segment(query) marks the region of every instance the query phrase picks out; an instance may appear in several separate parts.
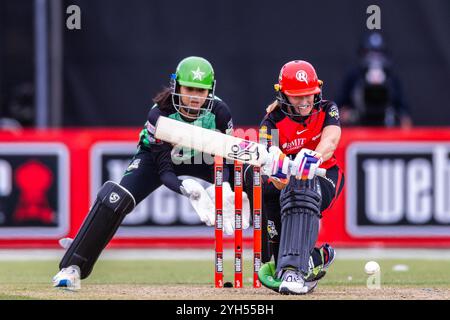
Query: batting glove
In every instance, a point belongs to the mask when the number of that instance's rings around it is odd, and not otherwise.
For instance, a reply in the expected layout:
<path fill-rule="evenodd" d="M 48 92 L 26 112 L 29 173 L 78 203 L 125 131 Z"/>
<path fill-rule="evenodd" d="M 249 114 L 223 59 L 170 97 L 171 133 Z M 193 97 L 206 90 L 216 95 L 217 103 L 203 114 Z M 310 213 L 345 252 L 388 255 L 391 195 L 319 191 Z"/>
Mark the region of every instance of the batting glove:
<path fill-rule="evenodd" d="M 263 174 L 269 176 L 274 177 L 280 179 L 287 179 L 289 172 L 289 165 L 290 159 L 276 146 L 270 146 L 269 151 L 268 158 L 266 162 L 262 167 Z"/>
<path fill-rule="evenodd" d="M 294 167 L 296 168 L 295 172 L 296 179 L 303 180 L 313 179 L 316 175 L 316 171 L 323 162 L 323 160 L 320 154 L 312 150 L 304 148 L 299 152 L 294 160 Z"/>

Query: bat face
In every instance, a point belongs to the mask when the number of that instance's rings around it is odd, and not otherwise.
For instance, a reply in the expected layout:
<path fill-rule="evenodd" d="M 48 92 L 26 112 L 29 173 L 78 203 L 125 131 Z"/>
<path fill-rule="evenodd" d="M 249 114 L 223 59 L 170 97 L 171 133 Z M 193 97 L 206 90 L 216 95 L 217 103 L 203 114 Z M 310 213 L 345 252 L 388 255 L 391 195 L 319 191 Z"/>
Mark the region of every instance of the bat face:
<path fill-rule="evenodd" d="M 232 159 L 244 162 L 257 161 L 259 160 L 260 156 L 260 154 L 258 150 L 258 144 L 254 142 L 243 140 L 241 143 L 232 145 L 231 150 L 231 152 L 227 155 Z"/>
<path fill-rule="evenodd" d="M 156 124 L 155 135 L 156 138 L 171 144 L 193 149 L 202 152 L 232 160 L 236 160 L 253 165 L 259 166 L 264 165 L 267 154 L 266 146 L 255 142 L 236 137 L 212 130 L 207 129 L 185 123 L 161 116 Z"/>

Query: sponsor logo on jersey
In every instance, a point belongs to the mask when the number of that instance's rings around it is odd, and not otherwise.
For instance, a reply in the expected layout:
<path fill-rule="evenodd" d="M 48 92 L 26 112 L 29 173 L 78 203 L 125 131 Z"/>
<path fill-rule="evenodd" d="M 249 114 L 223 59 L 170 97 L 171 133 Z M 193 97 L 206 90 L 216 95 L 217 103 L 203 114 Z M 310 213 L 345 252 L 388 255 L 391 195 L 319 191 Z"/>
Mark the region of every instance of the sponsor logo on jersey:
<path fill-rule="evenodd" d="M 129 166 L 127 169 L 127 171 L 131 171 L 139 168 L 139 166 L 141 159 L 135 159 Z"/>
<path fill-rule="evenodd" d="M 267 126 L 261 126 L 260 130 L 259 131 L 259 139 L 260 143 L 264 143 L 268 141 L 266 140 L 270 140 L 272 139 L 272 135 L 270 134 L 268 134 Z"/>
<path fill-rule="evenodd" d="M 297 135 L 299 135 L 308 130 L 309 129 L 305 129 L 301 131 L 297 131 L 297 133 L 296 131 Z"/>
<path fill-rule="evenodd" d="M 267 230 L 270 237 L 272 240 L 276 235 L 277 237 L 278 233 L 276 229 L 274 221 L 268 220 L 268 223 Z"/>
<path fill-rule="evenodd" d="M 337 120 L 339 120 L 340 116 L 339 118 L 339 111 L 337 106 L 335 105 L 334 105 L 330 108 L 329 115 Z"/>
<path fill-rule="evenodd" d="M 299 138 L 289 142 L 287 142 L 282 145 L 282 148 L 287 151 L 291 151 L 291 150 L 303 147 L 304 143 L 306 142 L 306 138 Z"/>
<path fill-rule="evenodd" d="M 153 135 L 154 135 L 156 130 L 155 126 L 153 126 L 148 120 L 146 123 L 146 127 L 149 133 Z"/>
<path fill-rule="evenodd" d="M 145 142 L 146 144 L 145 139 L 149 141 L 147 142 L 150 144 L 157 144 L 159 145 L 163 143 L 161 140 L 155 138 L 154 136 L 156 129 L 148 120 L 145 125 L 145 129 L 141 132 L 141 137 L 144 136 L 144 144 Z"/>

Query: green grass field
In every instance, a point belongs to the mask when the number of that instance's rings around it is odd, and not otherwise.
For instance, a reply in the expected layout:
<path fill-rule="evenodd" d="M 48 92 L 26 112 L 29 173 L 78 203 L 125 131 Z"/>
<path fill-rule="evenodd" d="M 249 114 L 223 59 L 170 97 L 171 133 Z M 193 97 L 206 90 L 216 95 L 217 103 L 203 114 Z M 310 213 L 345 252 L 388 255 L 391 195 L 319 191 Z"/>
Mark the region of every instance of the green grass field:
<path fill-rule="evenodd" d="M 171 260 L 117 261 L 107 261 L 99 261 L 90 277 L 82 283 L 82 290 L 73 292 L 51 288 L 51 278 L 57 271 L 57 261 L 31 261 L 0 261 L 0 299 L 373 299 L 450 299 L 450 261 L 422 260 L 377 260 L 381 266 L 381 289 L 371 290 L 367 288 L 366 283 L 368 277 L 363 271 L 365 260 L 337 260 L 333 265 L 314 293 L 306 296 L 283 296 L 266 289 L 251 289 L 251 261 L 245 261 L 245 289 L 213 289 L 213 262 L 203 260 L 178 262 Z M 233 281 L 232 265 L 230 261 L 225 267 L 225 281 Z M 406 272 L 393 272 L 392 267 L 397 264 L 406 264 L 410 269 Z"/>

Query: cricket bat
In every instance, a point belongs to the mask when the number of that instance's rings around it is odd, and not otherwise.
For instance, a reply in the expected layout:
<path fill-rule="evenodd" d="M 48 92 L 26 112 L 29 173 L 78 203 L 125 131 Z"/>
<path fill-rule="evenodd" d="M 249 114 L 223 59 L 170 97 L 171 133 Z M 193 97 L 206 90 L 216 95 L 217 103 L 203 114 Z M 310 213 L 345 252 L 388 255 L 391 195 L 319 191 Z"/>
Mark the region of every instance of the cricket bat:
<path fill-rule="evenodd" d="M 212 130 L 207 129 L 165 117 L 160 116 L 156 124 L 155 137 L 160 140 L 176 145 L 196 150 L 200 152 L 222 157 L 231 160 L 235 160 L 252 165 L 262 167 L 269 158 L 267 150 L 265 146 L 256 142 L 243 139 Z M 326 170 L 321 168 L 317 170 L 317 175 L 321 176 L 325 176 Z M 296 172 L 294 163 L 291 161 L 289 168 L 290 173 Z"/>

